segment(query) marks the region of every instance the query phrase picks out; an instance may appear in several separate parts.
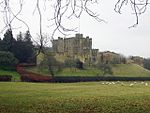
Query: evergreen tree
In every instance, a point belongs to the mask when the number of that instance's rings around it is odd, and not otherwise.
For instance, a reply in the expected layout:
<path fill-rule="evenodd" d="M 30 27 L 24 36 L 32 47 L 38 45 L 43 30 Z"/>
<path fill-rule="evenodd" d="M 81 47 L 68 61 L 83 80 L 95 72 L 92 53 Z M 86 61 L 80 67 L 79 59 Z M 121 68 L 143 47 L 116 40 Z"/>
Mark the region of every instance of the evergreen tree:
<path fill-rule="evenodd" d="M 15 42 L 14 51 L 13 52 L 15 56 L 19 61 L 21 63 L 26 63 L 32 60 L 33 58 L 34 51 L 34 47 L 31 40 L 31 36 L 29 32 L 30 31 L 27 31 L 24 36 L 24 38 L 21 32 L 18 34 L 16 44 Z"/>
<path fill-rule="evenodd" d="M 0 51 L 4 50 L 3 49 L 3 44 L 2 44 L 3 42 L 0 37 Z"/>
<path fill-rule="evenodd" d="M 2 43 L 3 47 L 2 45 L 3 51 L 8 51 L 12 52 L 13 47 L 15 42 L 15 39 L 13 37 L 12 30 L 10 29 L 8 29 L 4 35 L 3 42 Z"/>
<path fill-rule="evenodd" d="M 144 63 L 142 64 L 144 64 L 144 68 L 148 69 L 149 71 L 150 69 L 150 58 L 146 59 L 144 59 Z"/>
<path fill-rule="evenodd" d="M 23 41 L 23 39 L 22 32 L 19 32 L 18 36 L 17 34 L 17 41 Z"/>
<path fill-rule="evenodd" d="M 26 31 L 24 38 L 24 42 L 28 43 L 28 44 L 32 45 L 31 36 L 29 31 Z"/>

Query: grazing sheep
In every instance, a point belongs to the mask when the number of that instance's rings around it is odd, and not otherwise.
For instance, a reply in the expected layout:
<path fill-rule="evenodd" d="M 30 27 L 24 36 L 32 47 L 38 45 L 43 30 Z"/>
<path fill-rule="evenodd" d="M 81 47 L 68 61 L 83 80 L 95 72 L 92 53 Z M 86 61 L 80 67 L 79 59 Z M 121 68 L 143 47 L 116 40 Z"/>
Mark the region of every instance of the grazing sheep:
<path fill-rule="evenodd" d="M 144 82 L 141 82 L 141 84 L 144 84 Z"/>
<path fill-rule="evenodd" d="M 102 83 L 102 85 L 105 85 L 105 83 Z"/>
<path fill-rule="evenodd" d="M 109 82 L 106 82 L 106 85 L 109 85 Z"/>
<path fill-rule="evenodd" d="M 134 85 L 135 84 L 130 83 L 132 84 L 129 85 L 130 87 Z"/>
<path fill-rule="evenodd" d="M 145 86 L 148 86 L 148 83 L 145 83 Z"/>
<path fill-rule="evenodd" d="M 115 82 L 112 82 L 112 84 L 115 84 Z"/>

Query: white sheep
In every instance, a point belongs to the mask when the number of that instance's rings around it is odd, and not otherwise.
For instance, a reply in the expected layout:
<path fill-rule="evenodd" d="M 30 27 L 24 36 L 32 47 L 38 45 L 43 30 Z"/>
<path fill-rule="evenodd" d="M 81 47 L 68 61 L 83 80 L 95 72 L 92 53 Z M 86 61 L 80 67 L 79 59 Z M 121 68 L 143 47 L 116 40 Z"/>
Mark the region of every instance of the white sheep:
<path fill-rule="evenodd" d="M 132 84 L 129 85 L 130 87 L 134 85 L 135 84 L 130 83 Z"/>
<path fill-rule="evenodd" d="M 112 82 L 112 84 L 115 84 L 115 82 Z"/>
<path fill-rule="evenodd" d="M 102 83 L 102 85 L 105 85 L 105 83 Z"/>
<path fill-rule="evenodd" d="M 141 84 L 144 84 L 144 82 L 141 82 Z"/>
<path fill-rule="evenodd" d="M 145 83 L 145 86 L 148 86 L 148 83 Z"/>

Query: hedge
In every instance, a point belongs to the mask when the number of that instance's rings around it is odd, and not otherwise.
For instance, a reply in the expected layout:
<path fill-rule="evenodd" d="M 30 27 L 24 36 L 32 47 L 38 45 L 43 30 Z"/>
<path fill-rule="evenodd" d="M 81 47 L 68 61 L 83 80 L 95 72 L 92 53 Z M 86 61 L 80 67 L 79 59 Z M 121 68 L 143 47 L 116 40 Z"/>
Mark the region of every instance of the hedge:
<path fill-rule="evenodd" d="M 0 77 L 0 81 L 11 81 L 12 77 L 11 75 L 1 75 Z"/>
<path fill-rule="evenodd" d="M 150 81 L 150 77 L 81 77 L 77 76 L 65 77 L 58 76 L 53 78 L 53 82 L 69 82 L 67 83 L 72 82 L 87 82 L 90 81 L 88 82 L 93 81 Z"/>

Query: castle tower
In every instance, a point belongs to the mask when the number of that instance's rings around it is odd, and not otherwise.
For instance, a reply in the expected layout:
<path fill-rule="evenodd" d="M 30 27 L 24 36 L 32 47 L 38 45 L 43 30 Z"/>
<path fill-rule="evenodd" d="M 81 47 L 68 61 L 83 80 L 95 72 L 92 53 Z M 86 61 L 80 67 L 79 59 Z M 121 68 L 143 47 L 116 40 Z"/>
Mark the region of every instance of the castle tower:
<path fill-rule="evenodd" d="M 75 37 L 66 38 L 62 38 L 58 37 L 58 39 L 53 41 L 52 45 L 53 43 L 53 46 L 52 47 L 54 52 L 60 55 L 64 55 L 64 57 L 68 57 L 73 59 L 77 59 L 77 58 L 84 62 L 88 61 L 88 60 L 93 58 L 92 56 L 94 55 L 94 59 L 95 57 L 96 59 L 96 53 L 94 53 L 99 51 L 95 50 L 92 50 L 92 38 L 90 38 L 87 36 L 88 37 L 83 37 L 83 34 L 76 34 Z"/>

